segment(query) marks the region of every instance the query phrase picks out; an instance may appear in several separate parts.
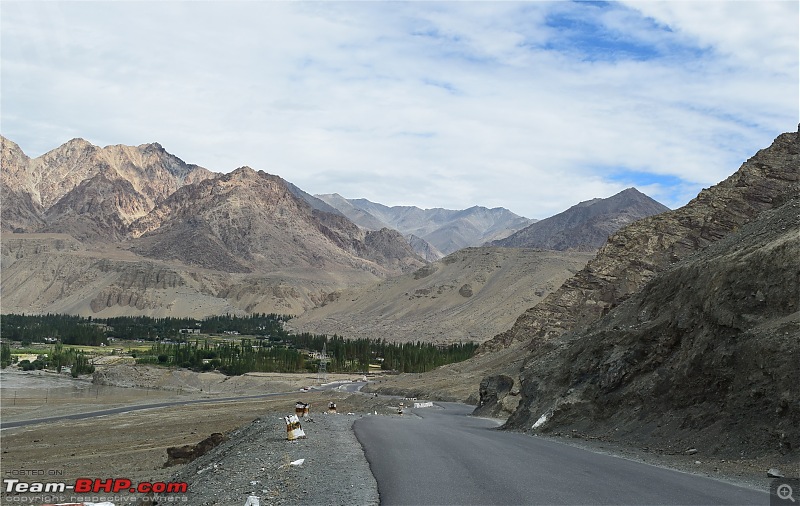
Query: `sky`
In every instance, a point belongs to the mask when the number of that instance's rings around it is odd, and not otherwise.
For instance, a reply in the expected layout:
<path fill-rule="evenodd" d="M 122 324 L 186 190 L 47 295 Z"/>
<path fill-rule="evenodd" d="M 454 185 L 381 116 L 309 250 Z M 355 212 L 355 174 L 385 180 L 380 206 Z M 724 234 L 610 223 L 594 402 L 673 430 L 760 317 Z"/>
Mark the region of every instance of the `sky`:
<path fill-rule="evenodd" d="M 724 179 L 781 133 L 798 131 L 800 90 L 797 1 L 446 2 L 84 1 L 0 1 L 0 132 L 34 158 L 78 136 L 98 146 L 157 142 L 182 160 L 224 173 L 244 165 L 280 176 L 312 194 L 330 193 L 382 203 L 433 208 L 503 207 L 528 218 L 546 218 L 584 200 L 609 196 L 633 186 L 673 209 L 685 204 L 701 190 Z"/>

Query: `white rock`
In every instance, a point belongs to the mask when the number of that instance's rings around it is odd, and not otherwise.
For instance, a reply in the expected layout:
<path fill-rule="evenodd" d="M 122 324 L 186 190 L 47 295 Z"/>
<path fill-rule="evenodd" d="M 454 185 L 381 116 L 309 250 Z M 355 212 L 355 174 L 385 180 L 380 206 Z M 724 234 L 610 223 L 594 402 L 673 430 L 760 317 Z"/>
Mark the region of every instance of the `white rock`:
<path fill-rule="evenodd" d="M 542 425 L 546 422 L 548 418 L 547 413 L 541 415 L 537 421 L 532 425 L 532 429 L 536 429 Z"/>

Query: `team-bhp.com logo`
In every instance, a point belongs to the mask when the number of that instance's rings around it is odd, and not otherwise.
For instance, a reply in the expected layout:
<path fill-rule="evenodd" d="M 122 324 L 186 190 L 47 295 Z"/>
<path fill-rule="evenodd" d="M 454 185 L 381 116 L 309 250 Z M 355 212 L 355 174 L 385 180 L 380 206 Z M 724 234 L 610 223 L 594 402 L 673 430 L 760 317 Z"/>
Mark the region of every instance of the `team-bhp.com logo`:
<path fill-rule="evenodd" d="M 8 478 L 3 480 L 4 484 L 4 492 L 20 494 L 29 493 L 63 493 L 70 492 L 82 494 L 93 493 L 107 493 L 118 494 L 123 492 L 149 494 L 185 494 L 188 490 L 188 484 L 184 482 L 145 482 L 133 483 L 130 479 L 122 478 L 97 479 L 83 478 L 78 478 L 73 486 L 64 483 L 22 482 L 18 479 Z"/>

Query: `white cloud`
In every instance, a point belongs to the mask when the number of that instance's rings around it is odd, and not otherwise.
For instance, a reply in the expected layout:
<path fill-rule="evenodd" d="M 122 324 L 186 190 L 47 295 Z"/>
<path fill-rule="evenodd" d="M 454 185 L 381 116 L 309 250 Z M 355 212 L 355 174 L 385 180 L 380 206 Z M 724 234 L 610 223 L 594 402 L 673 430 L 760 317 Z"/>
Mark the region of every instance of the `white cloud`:
<path fill-rule="evenodd" d="M 709 49 L 724 57 L 733 65 L 759 68 L 768 73 L 784 74 L 797 77 L 798 63 L 798 23 L 799 7 L 796 1 L 765 1 L 754 0 L 736 1 L 649 1 L 645 2 L 628 0 L 626 4 L 645 15 L 670 28 L 699 47 Z"/>
<path fill-rule="evenodd" d="M 797 2 L 690 2 L 607 4 L 481 2 L 477 3 L 96 2 L 2 2 L 2 132 L 34 157 L 77 135 L 97 144 L 157 142 L 187 161 L 225 172 L 244 164 L 279 175 L 312 193 L 337 193 L 384 203 L 437 207 L 502 206 L 529 217 L 546 217 L 588 198 L 608 196 L 635 183 L 669 206 L 683 205 L 698 189 L 723 179 L 780 132 L 796 128 L 798 105 Z"/>

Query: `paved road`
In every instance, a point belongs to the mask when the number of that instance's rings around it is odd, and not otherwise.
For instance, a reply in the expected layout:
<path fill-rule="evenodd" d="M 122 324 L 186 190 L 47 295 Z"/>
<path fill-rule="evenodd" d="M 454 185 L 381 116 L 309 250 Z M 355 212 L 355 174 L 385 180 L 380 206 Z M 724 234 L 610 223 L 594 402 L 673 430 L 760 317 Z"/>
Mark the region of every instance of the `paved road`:
<path fill-rule="evenodd" d="M 152 409 L 202 403 L 216 403 L 231 402 L 250 399 L 256 399 L 299 394 L 296 391 L 270 393 L 232 397 L 186 400 L 124 406 L 102 410 L 50 417 L 8 422 L 4 421 L 0 422 L 0 429 L 4 429 L 65 420 L 77 420 L 123 413 L 147 409 Z M 327 390 L 336 389 L 351 392 L 358 391 L 366 382 L 348 383 L 342 383 L 336 382 L 314 388 L 316 389 Z"/>
<path fill-rule="evenodd" d="M 184 405 L 203 403 L 219 403 L 272 397 L 299 393 L 296 391 L 284 392 L 232 397 L 199 399 L 193 400 L 173 401 L 158 403 L 131 405 L 95 411 L 50 417 L 8 422 L 3 421 L 0 426 L 3 429 L 64 420 L 75 420 L 116 414 L 147 409 L 154 409 Z"/>
<path fill-rule="evenodd" d="M 360 391 L 367 383 L 366 381 L 359 381 L 357 382 L 338 382 L 330 383 L 317 388 L 327 390 L 335 390 L 353 393 Z"/>
<path fill-rule="evenodd" d="M 354 425 L 355 432 L 364 449 L 379 488 L 381 505 L 427 505 L 510 504 L 517 505 L 551 504 L 573 505 L 596 504 L 666 504 L 670 505 L 743 504 L 769 505 L 769 494 L 708 479 L 597 453 L 517 433 L 495 430 L 497 422 L 465 416 L 474 408 L 459 404 L 437 403 L 435 408 L 417 408 L 412 415 L 401 417 L 367 417 L 357 420 Z"/>

